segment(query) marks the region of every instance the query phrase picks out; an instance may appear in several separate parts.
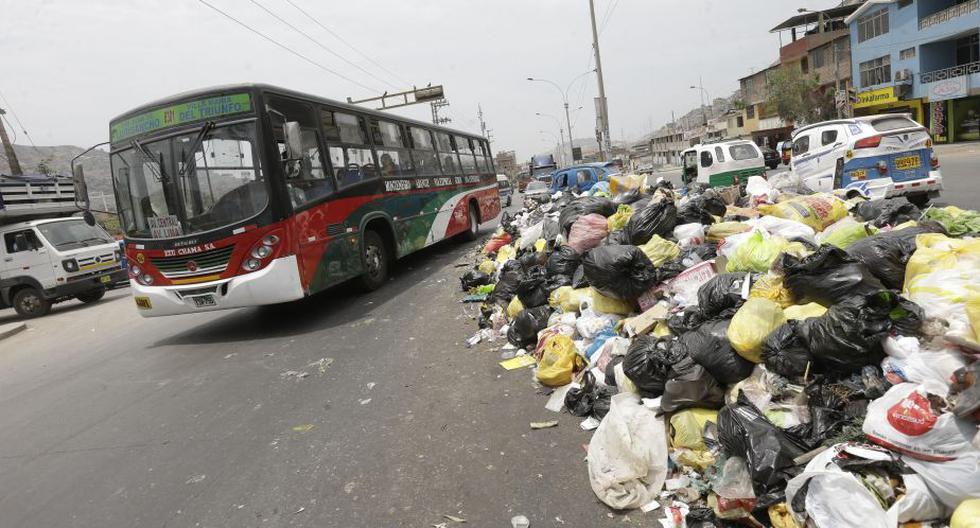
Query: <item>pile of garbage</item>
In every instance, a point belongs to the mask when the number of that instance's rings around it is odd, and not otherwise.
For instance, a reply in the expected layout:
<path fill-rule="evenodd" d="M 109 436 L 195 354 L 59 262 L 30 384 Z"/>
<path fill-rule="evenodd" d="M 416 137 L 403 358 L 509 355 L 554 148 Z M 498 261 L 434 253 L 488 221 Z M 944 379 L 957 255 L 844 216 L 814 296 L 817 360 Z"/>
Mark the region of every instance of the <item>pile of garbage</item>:
<path fill-rule="evenodd" d="M 536 381 L 553 390 L 546 408 L 584 418 L 582 429 L 594 431 L 586 453 L 592 490 L 610 509 L 647 511 L 665 527 L 749 526 L 806 527 L 976 526 L 980 515 L 980 250 L 980 215 L 953 207 L 920 209 L 902 199 L 877 200 L 777 191 L 762 177 L 752 177 L 745 188 L 675 188 L 663 180 L 649 187 L 642 176 L 618 176 L 583 195 L 563 194 L 528 202 L 517 215 L 504 214 L 499 228 L 484 245 L 478 262 L 460 278 L 467 302 L 480 302 L 479 330 L 467 343 L 504 341 L 501 366 L 508 368 L 533 367 Z"/>

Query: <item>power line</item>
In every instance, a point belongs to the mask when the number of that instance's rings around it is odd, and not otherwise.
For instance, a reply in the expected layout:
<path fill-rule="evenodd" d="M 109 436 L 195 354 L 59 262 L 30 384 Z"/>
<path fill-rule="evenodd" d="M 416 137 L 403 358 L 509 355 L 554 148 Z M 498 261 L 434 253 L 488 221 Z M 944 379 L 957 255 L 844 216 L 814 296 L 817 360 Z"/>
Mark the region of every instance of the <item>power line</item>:
<path fill-rule="evenodd" d="M 5 108 L 8 109 L 15 120 L 20 127 L 23 133 L 28 140 L 35 151 L 39 153 L 38 149 L 36 145 L 14 110 L 12 106 L 3 94 L 4 93 L 0 92 L 0 98 L 4 103 Z M 11 129 L 16 133 L 13 126 L 11 124 Z M 10 125 L 9 120 L 7 120 L 9 126 Z"/>
<path fill-rule="evenodd" d="M 378 77 L 369 71 L 336 52 L 325 46 L 305 32 L 295 26 L 261 4 L 256 0 L 248 0 L 253 4 L 309 40 L 324 50 L 363 72 L 374 79 L 382 83 L 397 89 L 396 85 Z"/>
<path fill-rule="evenodd" d="M 599 34 L 601 34 L 605 28 L 617 6 L 618 6 L 619 0 L 611 0 L 611 1 L 604 16 L 600 25 Z"/>
<path fill-rule="evenodd" d="M 351 83 L 373 92 L 376 90 L 327 67 L 294 50 L 270 37 L 262 33 L 204 0 L 197 1 L 217 12 L 226 18 L 232 21 L 264 39 L 320 69 L 334 75 Z"/>
<path fill-rule="evenodd" d="M 396 81 L 403 83 L 404 87 L 413 84 L 406 81 L 396 74 L 383 66 L 362 52 L 338 34 L 324 25 L 319 20 L 296 4 L 291 0 L 283 0 L 299 11 L 324 30 L 347 46 L 356 53 L 377 67 L 393 77 Z"/>

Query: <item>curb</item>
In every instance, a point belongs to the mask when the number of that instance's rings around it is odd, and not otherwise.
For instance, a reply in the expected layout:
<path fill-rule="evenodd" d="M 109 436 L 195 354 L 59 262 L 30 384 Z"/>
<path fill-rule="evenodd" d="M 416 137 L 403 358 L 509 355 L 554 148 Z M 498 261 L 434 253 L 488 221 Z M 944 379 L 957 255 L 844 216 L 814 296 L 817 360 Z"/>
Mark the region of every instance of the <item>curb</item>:
<path fill-rule="evenodd" d="M 0 325 L 0 341 L 6 338 L 14 335 L 26 329 L 27 328 L 26 323 L 20 322 L 18 323 L 12 323 L 4 325 Z"/>

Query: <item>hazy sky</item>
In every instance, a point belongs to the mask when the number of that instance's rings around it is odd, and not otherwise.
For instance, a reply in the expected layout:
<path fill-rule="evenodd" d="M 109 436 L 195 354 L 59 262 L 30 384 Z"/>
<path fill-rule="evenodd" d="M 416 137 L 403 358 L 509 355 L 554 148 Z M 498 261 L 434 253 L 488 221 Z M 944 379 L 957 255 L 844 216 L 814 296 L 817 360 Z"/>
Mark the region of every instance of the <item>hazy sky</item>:
<path fill-rule="evenodd" d="M 138 105 L 182 91 L 235 82 L 266 82 L 341 100 L 375 95 L 372 91 L 404 86 L 402 82 L 444 84 L 450 105 L 448 112 L 456 128 L 478 132 L 477 103 L 494 135 L 493 150 L 516 149 L 521 157 L 553 146 L 558 125 L 551 119 L 535 117 L 535 111 L 562 117 L 561 96 L 554 87 L 525 80 L 529 76 L 551 79 L 563 86 L 592 67 L 588 0 L 291 0 L 394 75 L 385 72 L 343 44 L 283 0 L 206 0 L 247 24 L 329 68 L 372 88 L 365 88 L 324 71 L 292 55 L 216 13 L 197 0 L 0 0 L 4 28 L 0 32 L 0 90 L 38 145 L 72 144 L 85 146 L 106 140 L 109 119 Z M 699 104 L 699 91 L 688 88 L 702 75 L 709 96 L 726 96 L 737 88 L 737 79 L 776 59 L 780 40 L 768 30 L 795 13 L 797 7 L 826 8 L 840 3 L 834 0 L 595 0 L 599 22 L 609 13 L 599 37 L 614 140 L 635 138 L 669 121 L 672 109 L 679 115 Z M 572 117 L 575 137 L 593 137 L 596 76 L 589 74 L 568 91 L 571 107 L 585 106 Z M 332 50 L 392 85 L 386 85 L 319 47 L 256 6 L 263 5 Z M 429 121 L 431 113 L 428 104 L 394 111 Z"/>

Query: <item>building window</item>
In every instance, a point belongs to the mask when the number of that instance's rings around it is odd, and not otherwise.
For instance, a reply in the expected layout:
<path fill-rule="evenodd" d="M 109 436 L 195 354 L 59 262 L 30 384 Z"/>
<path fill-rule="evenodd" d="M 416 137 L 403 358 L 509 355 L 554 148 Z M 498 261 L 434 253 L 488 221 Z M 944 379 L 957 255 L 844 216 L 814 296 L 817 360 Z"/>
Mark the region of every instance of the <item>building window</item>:
<path fill-rule="evenodd" d="M 750 105 L 746 107 L 746 117 L 749 119 L 754 119 L 755 117 L 755 105 Z"/>
<path fill-rule="evenodd" d="M 859 67 L 861 87 L 866 87 L 885 83 L 891 81 L 891 75 L 890 54 L 882 57 L 868 61 L 860 63 Z"/>
<path fill-rule="evenodd" d="M 744 120 L 742 116 L 737 116 L 736 119 L 736 124 L 737 128 L 742 128 L 744 125 Z"/>
<path fill-rule="evenodd" d="M 956 65 L 963 65 L 975 62 L 980 61 L 980 33 L 976 33 L 970 36 L 960 38 L 956 40 Z"/>
<path fill-rule="evenodd" d="M 826 62 L 826 47 L 815 48 L 811 53 L 811 59 L 813 67 L 816 69 L 824 67 Z"/>
<path fill-rule="evenodd" d="M 863 16 L 858 19 L 858 41 L 863 42 L 889 32 L 888 7 L 883 7 Z"/>
<path fill-rule="evenodd" d="M 914 47 L 901 50 L 899 55 L 901 60 L 907 60 L 915 58 L 916 54 L 916 48 Z"/>

